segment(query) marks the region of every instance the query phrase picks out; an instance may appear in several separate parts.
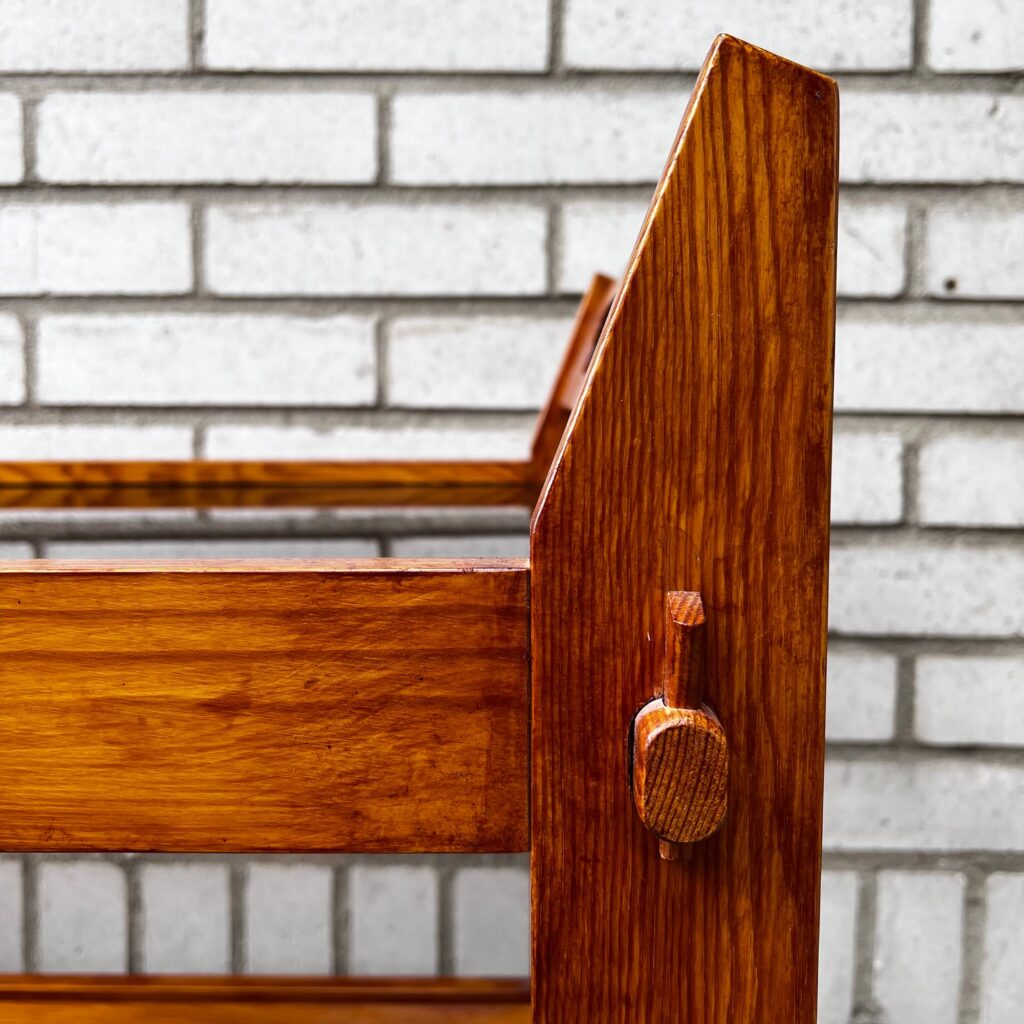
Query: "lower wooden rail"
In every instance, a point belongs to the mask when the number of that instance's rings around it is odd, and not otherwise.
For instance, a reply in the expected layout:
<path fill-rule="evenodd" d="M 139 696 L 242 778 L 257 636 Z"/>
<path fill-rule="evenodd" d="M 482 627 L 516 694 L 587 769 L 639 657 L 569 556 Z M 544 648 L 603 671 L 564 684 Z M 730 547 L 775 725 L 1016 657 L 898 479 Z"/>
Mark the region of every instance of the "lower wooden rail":
<path fill-rule="evenodd" d="M 513 852 L 528 849 L 527 680 L 527 565 L 522 560 L 369 560 L 214 563 L 0 562 L 0 849 L 8 851 L 144 850 L 191 851 Z"/>
<path fill-rule="evenodd" d="M 162 977 L 0 976 L 0 1020 L 7 1024 L 245 1024 L 526 1024 L 530 1021 L 529 986 L 526 980 L 430 979 L 309 979 Z"/>

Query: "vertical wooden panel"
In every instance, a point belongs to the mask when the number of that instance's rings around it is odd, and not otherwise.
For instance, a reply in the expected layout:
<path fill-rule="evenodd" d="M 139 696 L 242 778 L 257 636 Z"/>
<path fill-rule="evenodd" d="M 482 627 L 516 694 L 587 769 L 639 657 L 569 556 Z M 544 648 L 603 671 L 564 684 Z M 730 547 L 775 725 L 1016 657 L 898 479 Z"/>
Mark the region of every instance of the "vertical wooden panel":
<path fill-rule="evenodd" d="M 837 92 L 833 81 L 728 37 L 721 37 L 707 60 L 598 350 L 585 390 L 535 515 L 532 529 L 534 1013 L 539 1024 L 807 1022 L 814 1020 L 823 753 L 823 714 L 834 312 Z M 679 861 L 659 861 L 656 840 L 637 821 L 627 783 L 627 737 L 634 712 L 658 690 L 663 671 L 665 592 L 701 591 L 707 612 L 706 697 L 730 736 L 729 809 L 723 828 Z"/>

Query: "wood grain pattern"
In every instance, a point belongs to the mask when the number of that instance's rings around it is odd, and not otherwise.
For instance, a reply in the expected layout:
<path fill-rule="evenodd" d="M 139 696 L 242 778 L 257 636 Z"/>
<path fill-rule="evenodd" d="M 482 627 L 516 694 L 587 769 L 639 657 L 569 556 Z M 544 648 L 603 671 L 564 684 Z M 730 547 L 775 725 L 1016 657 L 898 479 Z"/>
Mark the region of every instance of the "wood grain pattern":
<path fill-rule="evenodd" d="M 546 478 L 583 385 L 601 331 L 617 289 L 617 283 L 606 275 L 595 274 L 580 302 L 570 334 L 570 340 L 547 401 L 539 416 L 531 448 L 531 472 L 539 486 Z"/>
<path fill-rule="evenodd" d="M 370 560 L 246 563 L 3 563 L 0 577 L 0 850 L 330 851 L 514 851 L 527 849 L 527 566 L 521 560 Z"/>
<path fill-rule="evenodd" d="M 434 979 L 414 980 L 306 979 L 161 977 L 0 976 L 0 1019 L 7 1024 L 179 1024 L 186 1021 L 207 1024 L 443 1024 L 530 1024 L 529 983 L 516 980 Z"/>
<path fill-rule="evenodd" d="M 761 1024 L 814 1020 L 823 760 L 823 693 L 827 583 L 838 109 L 835 82 L 729 37 L 720 37 L 705 64 L 558 457 L 534 516 L 531 547 L 532 725 L 533 1008 L 537 1024 Z M 629 725 L 665 668 L 664 594 L 674 590 L 700 591 L 707 609 L 706 694 L 730 737 L 729 814 L 720 830 L 678 862 L 660 860 L 624 785 Z"/>

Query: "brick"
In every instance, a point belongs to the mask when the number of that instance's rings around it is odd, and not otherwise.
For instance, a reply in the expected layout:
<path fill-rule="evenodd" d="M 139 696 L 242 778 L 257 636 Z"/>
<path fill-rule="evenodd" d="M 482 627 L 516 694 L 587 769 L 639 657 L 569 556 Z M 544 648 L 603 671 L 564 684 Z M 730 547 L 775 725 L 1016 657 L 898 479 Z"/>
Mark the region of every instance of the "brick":
<path fill-rule="evenodd" d="M 0 542 L 0 560 L 11 560 L 33 558 L 34 554 L 33 548 L 28 542 L 8 541 Z"/>
<path fill-rule="evenodd" d="M 829 652 L 828 656 L 827 674 L 826 737 L 830 742 L 876 742 L 893 738 L 897 687 L 897 666 L 895 656 L 865 652 Z"/>
<path fill-rule="evenodd" d="M 433 868 L 395 865 L 382 867 L 356 866 L 351 869 L 349 879 L 350 948 L 349 969 L 354 975 L 436 975 L 438 967 L 439 906 L 437 873 Z"/>
<path fill-rule="evenodd" d="M 609 90 L 580 86 L 564 91 L 534 89 L 515 93 L 430 92 L 398 94 L 392 102 L 392 179 L 399 184 L 513 185 L 579 183 L 645 183 L 657 181 L 687 100 L 679 91 Z"/>
<path fill-rule="evenodd" d="M 826 761 L 824 845 L 828 851 L 903 851 L 944 852 L 969 851 L 1024 852 L 1024 817 L 1007 811 L 1020 805 L 1024 797 L 1024 766 L 987 761 L 977 757 L 971 760 L 925 757 L 899 761 L 880 757 L 869 760 L 843 761 L 833 757 Z"/>
<path fill-rule="evenodd" d="M 0 94 L 0 184 L 15 184 L 21 182 L 24 172 L 23 141 L 23 119 L 21 103 L 17 97 L 9 94 Z"/>
<path fill-rule="evenodd" d="M 499 534 L 476 536 L 411 536 L 397 538 L 391 541 L 390 552 L 394 557 L 409 558 L 431 557 L 448 558 L 468 558 L 472 557 L 501 558 L 505 557 L 524 558 L 529 557 L 529 536 L 525 531 L 520 534 Z"/>
<path fill-rule="evenodd" d="M 475 976 L 527 976 L 530 970 L 530 889 L 528 872 L 517 868 L 480 868 L 464 868 L 456 873 L 454 884 L 454 957 L 456 974 Z"/>
<path fill-rule="evenodd" d="M 918 656 L 916 667 L 914 716 L 915 735 L 923 742 L 938 745 L 1024 746 L 1024 659 L 1017 657 L 936 656 Z"/>
<path fill-rule="evenodd" d="M 985 922 L 979 1024 L 1019 1024 L 1021 1006 L 1024 1002 L 1024 972 L 1020 969 L 1024 960 L 1024 929 L 1020 928 L 1024 916 L 1024 874 L 995 873 L 987 879 L 985 890 L 987 908 Z"/>
<path fill-rule="evenodd" d="M 47 972 L 74 973 L 124 972 L 127 967 L 127 892 L 125 874 L 119 865 L 94 860 L 43 862 L 39 870 L 39 894 L 38 957 L 40 970 Z"/>
<path fill-rule="evenodd" d="M 108 541 L 88 540 L 50 541 L 45 544 L 46 557 L 74 560 L 85 559 L 152 559 L 158 561 L 184 559 L 348 558 L 375 557 L 380 554 L 378 542 L 371 538 L 310 538 L 227 538 L 223 539 L 195 538 L 168 540 L 154 540 L 135 538 Z"/>
<path fill-rule="evenodd" d="M 1009 527 L 1024 526 L 1024 433 L 1017 431 L 972 435 L 959 435 L 934 438 L 923 444 L 919 456 L 919 514 L 922 522 L 932 525 L 993 526 Z"/>
<path fill-rule="evenodd" d="M 497 5 L 485 0 L 464 0 L 446 7 L 443 18 L 419 0 L 391 0 L 385 5 L 372 0 L 305 0 L 302 4 L 281 5 L 277 0 L 206 0 L 205 65 L 233 70 L 446 71 L 541 71 L 547 66 L 549 17 L 545 0 L 513 0 Z"/>
<path fill-rule="evenodd" d="M 834 546 L 831 555 L 830 580 L 830 628 L 841 634 L 919 635 L 1011 637 L 1024 636 L 1024 550 L 1010 546 L 980 545 L 958 542 L 943 546 L 936 543 L 889 543 Z"/>
<path fill-rule="evenodd" d="M 1024 181 L 1024 97 L 981 92 L 933 93 L 903 93 L 868 90 L 848 90 L 843 94 L 840 178 L 847 182 L 930 182 L 968 183 Z"/>
<path fill-rule="evenodd" d="M 44 317 L 39 323 L 37 354 L 37 400 L 44 405 L 229 406 L 366 406 L 374 404 L 377 390 L 374 321 L 366 317 L 297 317 L 234 315 L 78 315 Z"/>
<path fill-rule="evenodd" d="M 371 181 L 376 173 L 376 114 L 374 98 L 363 94 L 307 90 L 285 93 L 167 92 L 121 93 L 55 93 L 45 98 L 39 106 L 37 143 L 39 176 L 46 181 L 72 183 L 346 183 Z"/>
<path fill-rule="evenodd" d="M 319 204 L 214 206 L 207 214 L 206 262 L 209 288 L 216 293 L 231 295 L 495 295 L 540 294 L 546 289 L 546 214 L 540 207 L 522 204 L 483 205 L 423 203 L 404 205 L 377 202 L 358 205 L 345 203 Z"/>
<path fill-rule="evenodd" d="M 858 887 L 857 876 L 852 872 L 824 871 L 821 882 L 821 912 L 819 953 L 818 1024 L 848 1024 L 852 1010 Z"/>
<path fill-rule="evenodd" d="M 26 394 L 25 385 L 25 367 L 23 333 L 19 321 L 13 316 L 0 313 L 0 405 L 13 405 L 23 402 Z"/>
<path fill-rule="evenodd" d="M 902 293 L 906 283 L 905 255 L 906 251 L 907 211 L 901 204 L 870 205 L 844 201 L 840 203 L 838 222 L 838 247 L 837 292 L 843 296 L 870 297 L 893 297 Z"/>
<path fill-rule="evenodd" d="M 75 295 L 106 294 L 180 294 L 192 290 L 191 233 L 188 208 L 185 204 L 144 202 L 111 204 L 87 203 L 30 204 L 16 203 L 0 207 L 0 295 L 70 294 Z"/>
<path fill-rule="evenodd" d="M 959 0 L 931 0 L 928 23 L 927 56 L 929 66 L 938 71 L 1018 71 L 1024 68 L 1024 7 L 1018 2 L 1007 3 L 1003 0 L 973 0 L 969 4 Z"/>
<path fill-rule="evenodd" d="M 710 4 L 695 0 L 633 0 L 627 5 L 611 0 L 569 0 L 565 25 L 565 61 L 570 67 L 625 69 L 698 70 L 711 40 L 721 32 L 728 32 L 803 63 L 822 69 L 876 70 L 910 68 L 912 52 L 912 5 L 910 0 L 869 0 L 836 8 L 803 0 L 773 6 L 768 17 L 762 0 L 731 0 Z"/>
<path fill-rule="evenodd" d="M 215 425 L 208 428 L 205 455 L 209 459 L 401 460 L 406 459 L 520 459 L 526 456 L 532 427 L 525 425 L 519 429 L 458 423 L 445 424 L 410 422 L 395 426 L 389 424 L 346 426 L 317 430 L 313 428 L 235 425 Z M 0 429 L 0 444 L 4 435 Z"/>
<path fill-rule="evenodd" d="M 643 201 L 604 201 L 578 200 L 563 204 L 561 212 L 561 240 L 556 271 L 556 286 L 561 293 L 581 294 L 586 288 L 593 274 L 599 272 L 615 278 L 621 277 L 643 223 L 648 204 Z"/>
<path fill-rule="evenodd" d="M 843 431 L 835 434 L 833 445 L 833 465 L 831 517 L 833 523 L 883 524 L 900 522 L 903 510 L 902 441 L 898 435 Z"/>
<path fill-rule="evenodd" d="M 17 27 L 0 36 L 0 72 L 100 72 L 163 71 L 187 68 L 189 61 L 187 0 L 163 0 L 159 3 L 140 4 L 135 0 L 78 0 L 71 6 L 58 0 L 0 0 L 0 22 Z"/>
<path fill-rule="evenodd" d="M 956 1024 L 960 1020 L 961 952 L 963 925 L 964 880 L 962 875 L 940 872 L 884 871 L 879 874 L 873 983 L 875 999 L 888 1019 L 905 1024 Z"/>
<path fill-rule="evenodd" d="M 11 858 L 2 858 L 0 862 L 0 972 L 21 973 L 24 969 L 22 945 L 23 911 L 22 882 L 22 866 L 19 860 Z"/>
<path fill-rule="evenodd" d="M 0 447 L 6 460 L 51 461 L 65 461 L 190 459 L 192 455 L 192 433 L 190 428 L 174 426 L 99 426 L 74 424 L 22 425 L 0 424 Z"/>
<path fill-rule="evenodd" d="M 144 931 L 142 949 L 144 971 L 151 973 L 225 974 L 231 970 L 229 871 L 226 865 L 188 862 L 179 864 L 149 863 L 142 866 L 141 875 Z"/>
<path fill-rule="evenodd" d="M 332 969 L 333 878 L 331 868 L 309 864 L 261 864 L 252 864 L 249 869 L 245 923 L 246 971 L 251 974 L 329 974 Z"/>
<path fill-rule="evenodd" d="M 1024 206 L 1016 202 L 982 206 L 976 202 L 932 209 L 927 216 L 924 255 L 926 289 L 928 294 L 939 297 L 987 299 L 1024 299 Z"/>
<path fill-rule="evenodd" d="M 471 317 L 429 318 L 401 318 L 392 323 L 387 333 L 387 392 L 389 405 L 412 408 L 505 409 L 537 410 L 545 401 L 560 365 L 571 328 L 571 320 L 533 319 L 522 317 Z"/>
<path fill-rule="evenodd" d="M 1024 324 L 965 322 L 951 318 L 926 322 L 878 321 L 843 316 L 838 324 L 836 350 L 836 407 L 838 411 L 892 412 L 995 413 L 1024 412 Z"/>

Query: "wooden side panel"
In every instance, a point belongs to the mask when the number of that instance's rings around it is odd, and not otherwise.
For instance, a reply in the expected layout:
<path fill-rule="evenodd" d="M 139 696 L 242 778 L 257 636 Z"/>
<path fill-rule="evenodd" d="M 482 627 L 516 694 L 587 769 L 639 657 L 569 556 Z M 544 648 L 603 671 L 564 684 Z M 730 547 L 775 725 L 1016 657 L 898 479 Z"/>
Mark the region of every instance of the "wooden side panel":
<path fill-rule="evenodd" d="M 216 564 L 118 565 L 5 562 L 0 575 L 0 850 L 298 851 L 514 851 L 527 849 L 527 566 L 519 560 L 390 562 L 389 560 Z"/>
<path fill-rule="evenodd" d="M 529 985 L 524 981 L 450 979 L 426 980 L 293 979 L 124 977 L 118 978 L 0 976 L 0 1019 L 7 1024 L 181 1024 L 184 1020 L 211 1024 L 457 1024 L 530 1024 Z"/>
<path fill-rule="evenodd" d="M 837 94 L 833 81 L 728 37 L 721 37 L 708 58 L 601 342 L 582 397 L 534 517 L 531 554 L 534 1012 L 538 1024 L 756 1024 L 812 1021 L 815 1015 L 834 309 Z M 659 860 L 656 840 L 638 821 L 627 784 L 627 738 L 634 713 L 659 690 L 665 667 L 665 594 L 675 590 L 701 592 L 707 613 L 704 698 L 720 717 L 730 744 L 728 812 L 722 829 L 677 861 Z"/>

